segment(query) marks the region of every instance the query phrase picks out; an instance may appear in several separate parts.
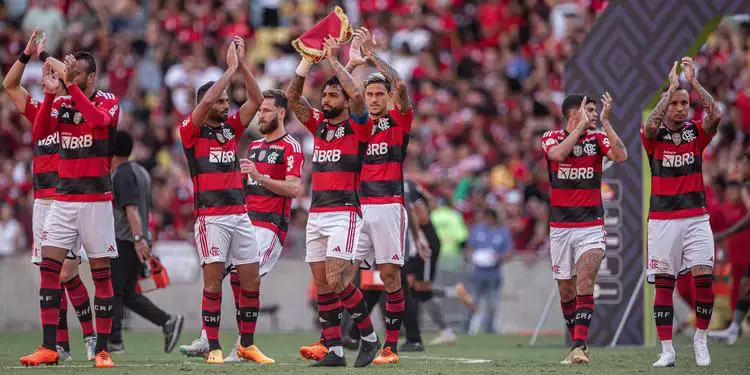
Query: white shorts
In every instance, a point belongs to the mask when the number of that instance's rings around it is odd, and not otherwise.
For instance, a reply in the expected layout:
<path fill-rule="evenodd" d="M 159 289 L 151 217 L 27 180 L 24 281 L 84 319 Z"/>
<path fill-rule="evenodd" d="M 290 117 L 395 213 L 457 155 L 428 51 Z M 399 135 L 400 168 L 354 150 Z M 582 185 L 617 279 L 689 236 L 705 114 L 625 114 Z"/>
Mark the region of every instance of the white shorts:
<path fill-rule="evenodd" d="M 39 265 L 42 259 L 41 251 L 42 235 L 45 223 L 47 217 L 52 203 L 52 199 L 34 199 L 32 221 L 33 239 L 31 263 Z M 71 260 L 79 259 L 70 249 L 65 259 L 73 259 Z M 80 243 L 73 245 L 73 248 L 80 248 Z"/>
<path fill-rule="evenodd" d="M 408 220 L 404 206 L 398 203 L 378 204 L 362 205 L 363 217 L 364 221 L 361 235 L 358 242 L 355 258 L 360 261 L 372 263 L 373 258 L 376 264 L 383 264 L 388 263 L 403 266 L 404 262 L 405 235 Z"/>
<path fill-rule="evenodd" d="M 260 257 L 254 229 L 247 214 L 233 214 L 234 215 L 199 216 L 194 226 L 196 246 L 202 265 L 219 262 L 227 264 L 238 265 L 256 263 L 260 261 Z"/>
<path fill-rule="evenodd" d="M 575 266 L 580 257 L 586 252 L 590 250 L 599 249 L 605 250 L 605 232 L 602 225 L 596 226 L 576 228 L 556 228 L 554 227 L 550 229 L 550 252 L 552 264 L 553 278 L 564 280 L 570 279 L 576 275 L 576 271 Z"/>
<path fill-rule="evenodd" d="M 111 201 L 91 202 L 75 202 L 53 201 L 47 215 L 41 237 L 42 246 L 51 246 L 71 250 L 74 255 L 79 256 L 82 246 L 88 258 L 116 258 L 118 254 L 115 239 L 113 209 Z"/>
<path fill-rule="evenodd" d="M 343 259 L 353 261 L 355 249 L 362 227 L 363 221 L 358 213 L 351 211 L 343 211 L 341 212 L 332 212 L 310 213 L 308 219 L 306 230 L 306 262 L 308 263 L 324 261 L 328 257 Z"/>
<path fill-rule="evenodd" d="M 678 219 L 664 220 L 657 220 L 649 219 L 648 224 L 648 250 L 647 272 L 649 282 L 654 282 L 654 275 L 661 274 L 667 274 L 675 277 L 688 271 L 691 267 L 699 265 L 714 266 L 714 239 L 707 214 L 702 216 Z"/>
<path fill-rule="evenodd" d="M 259 273 L 261 277 L 267 274 L 273 267 L 281 255 L 283 247 L 276 231 L 269 230 L 268 228 L 253 225 L 260 256 L 260 264 Z"/>

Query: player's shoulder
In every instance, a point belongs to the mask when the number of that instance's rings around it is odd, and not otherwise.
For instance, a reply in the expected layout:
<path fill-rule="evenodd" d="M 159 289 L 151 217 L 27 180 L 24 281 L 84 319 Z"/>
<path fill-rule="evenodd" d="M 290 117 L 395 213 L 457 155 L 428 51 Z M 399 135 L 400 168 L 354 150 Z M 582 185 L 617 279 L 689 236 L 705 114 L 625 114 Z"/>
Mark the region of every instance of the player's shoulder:
<path fill-rule="evenodd" d="M 301 145 L 294 137 L 287 133 L 285 136 L 283 136 L 281 140 L 285 146 L 293 152 L 298 153 L 302 153 L 302 149 Z"/>
<path fill-rule="evenodd" d="M 542 138 L 556 138 L 562 136 L 564 136 L 564 132 L 562 129 L 558 129 L 556 130 L 550 130 L 543 133 Z"/>
<path fill-rule="evenodd" d="M 53 101 L 53 105 L 58 105 L 64 103 L 68 103 L 72 102 L 72 97 L 69 95 L 65 95 L 61 96 L 57 96 Z"/>
<path fill-rule="evenodd" d="M 587 135 L 592 136 L 593 136 L 600 139 L 607 138 L 606 134 L 604 131 L 597 129 L 595 130 L 587 130 Z"/>
<path fill-rule="evenodd" d="M 115 103 L 119 103 L 119 99 L 113 94 L 112 93 L 101 90 L 97 90 L 95 97 L 103 101 L 107 101 Z"/>

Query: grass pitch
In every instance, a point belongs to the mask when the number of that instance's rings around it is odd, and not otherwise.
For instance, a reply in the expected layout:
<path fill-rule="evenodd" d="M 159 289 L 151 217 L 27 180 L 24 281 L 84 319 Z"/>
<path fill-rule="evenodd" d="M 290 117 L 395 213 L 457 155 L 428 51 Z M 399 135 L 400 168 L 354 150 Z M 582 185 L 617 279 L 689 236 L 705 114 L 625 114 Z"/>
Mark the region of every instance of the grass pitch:
<path fill-rule="evenodd" d="M 655 348 L 620 348 L 614 349 L 592 348 L 592 363 L 588 365 L 564 366 L 558 364 L 568 352 L 561 344 L 562 339 L 557 337 L 542 337 L 535 348 L 520 346 L 528 343 L 528 337 L 483 335 L 475 336 L 460 336 L 455 346 L 428 347 L 425 353 L 402 353 L 401 363 L 397 365 L 378 366 L 356 369 L 352 368 L 356 352 L 346 352 L 349 368 L 322 369 L 308 368 L 309 363 L 300 358 L 297 351 L 299 346 L 313 341 L 317 335 L 310 333 L 258 334 L 255 341 L 265 353 L 276 360 L 277 364 L 261 366 L 247 363 L 218 365 L 207 365 L 200 359 L 183 357 L 176 349 L 171 355 L 163 353 L 162 334 L 155 332 L 125 332 L 126 354 L 112 356 L 117 366 L 115 369 L 99 370 L 92 368 L 92 363 L 82 360 L 83 344 L 79 332 L 71 331 L 73 360 L 59 366 L 28 368 L 20 368 L 19 357 L 32 351 L 40 342 L 40 333 L 0 332 L 0 374 L 73 374 L 84 373 L 176 375 L 212 373 L 223 374 L 290 374 L 294 373 L 317 374 L 341 374 L 353 371 L 364 374 L 593 374 L 597 375 L 670 373 L 683 375 L 692 374 L 750 374 L 750 338 L 741 339 L 734 347 L 714 342 L 709 343 L 713 362 L 708 371 L 696 366 L 693 357 L 691 339 L 677 336 L 675 343 L 678 353 L 676 369 L 654 369 L 650 366 L 659 350 Z M 227 355 L 236 338 L 231 331 L 223 331 L 222 342 Z M 184 332 L 180 344 L 187 344 L 198 335 L 194 332 Z M 430 339 L 432 335 L 427 334 L 425 338 Z"/>

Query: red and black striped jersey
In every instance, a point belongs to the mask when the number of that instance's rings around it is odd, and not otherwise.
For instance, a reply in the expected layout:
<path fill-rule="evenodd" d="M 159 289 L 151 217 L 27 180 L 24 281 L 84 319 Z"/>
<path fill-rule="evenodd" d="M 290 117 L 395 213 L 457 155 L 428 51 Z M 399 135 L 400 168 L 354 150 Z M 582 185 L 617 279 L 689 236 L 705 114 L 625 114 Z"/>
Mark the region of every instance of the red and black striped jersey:
<path fill-rule="evenodd" d="M 276 140 L 268 141 L 262 139 L 254 141 L 249 144 L 248 159 L 253 162 L 259 173 L 275 180 L 285 180 L 287 176 L 301 177 L 301 173 L 304 157 L 301 146 L 291 135 L 286 134 Z M 280 240 L 283 245 L 287 233 L 290 219 L 291 206 L 293 198 L 277 194 L 246 176 L 247 182 L 245 189 L 245 195 L 248 214 L 253 224 L 277 232 Z"/>
<path fill-rule="evenodd" d="M 550 207 L 550 227 L 569 228 L 603 225 L 603 209 L 601 195 L 601 183 L 603 159 L 609 151 L 611 147 L 608 139 L 603 132 L 587 130 L 577 141 L 571 153 L 561 163 L 549 159 L 549 151 L 570 135 L 566 130 L 547 131 L 542 138 L 542 146 L 548 162 L 548 173 L 551 186 Z"/>
<path fill-rule="evenodd" d="M 403 165 L 406 155 L 413 118 L 413 112 L 410 105 L 406 113 L 402 114 L 398 109 L 392 109 L 385 116 L 373 121 L 372 134 L 367 149 L 362 168 L 360 193 L 362 204 L 371 204 L 404 203 L 404 184 Z"/>
<path fill-rule="evenodd" d="M 660 126 L 656 137 L 652 140 L 647 139 L 642 128 L 641 133 L 642 142 L 647 154 L 651 173 L 650 219 L 677 219 L 698 216 L 707 214 L 705 191 L 702 170 L 702 155 L 705 148 L 710 143 L 712 138 L 702 128 L 702 121 L 689 121 L 684 123 L 679 130 L 672 131 L 664 123 Z"/>
<path fill-rule="evenodd" d="M 67 86 L 70 95 L 55 98 L 53 94 L 47 94 L 34 124 L 34 139 L 44 139 L 53 144 L 55 136 L 59 138 L 59 158 L 57 166 L 56 200 L 75 202 L 91 202 L 112 200 L 112 190 L 110 174 L 111 160 L 113 153 L 112 142 L 119 118 L 119 101 L 112 93 L 97 91 L 88 99 L 77 85 L 72 84 Z"/>
<path fill-rule="evenodd" d="M 34 198 L 54 198 L 58 176 L 59 148 L 59 137 L 57 132 L 43 136 L 37 137 L 38 133 L 32 131 L 33 151 L 33 155 L 32 172 L 33 178 Z M 24 110 L 23 115 L 27 120 L 33 124 L 41 107 L 41 103 L 28 96 Z"/>
<path fill-rule="evenodd" d="M 217 127 L 213 127 L 205 123 L 199 127 L 193 123 L 192 114 L 183 121 L 180 130 L 183 145 L 194 188 L 194 204 L 196 216 L 211 216 L 241 214 L 245 214 L 247 210 L 245 204 L 244 188 L 236 152 L 237 141 L 244 131 L 246 126 L 242 124 L 239 112 L 231 116 Z"/>
<path fill-rule="evenodd" d="M 372 127 L 372 120 L 368 118 L 361 125 L 352 117 L 339 124 L 330 124 L 321 111 L 316 109 L 311 109 L 309 118 L 304 125 L 314 135 L 314 149 L 312 161 L 312 199 L 310 212 L 356 211 L 360 213 L 360 204 L 359 193 L 361 169 L 368 141 L 371 135 Z"/>

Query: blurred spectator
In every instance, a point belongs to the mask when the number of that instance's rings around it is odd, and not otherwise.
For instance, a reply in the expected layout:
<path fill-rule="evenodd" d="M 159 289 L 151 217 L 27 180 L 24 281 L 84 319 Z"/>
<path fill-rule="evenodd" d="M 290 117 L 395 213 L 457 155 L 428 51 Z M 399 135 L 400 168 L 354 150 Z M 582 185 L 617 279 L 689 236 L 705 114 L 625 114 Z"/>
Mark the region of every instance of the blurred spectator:
<path fill-rule="evenodd" d="M 25 237 L 21 225 L 14 217 L 14 212 L 13 207 L 9 204 L 0 204 L 0 256 L 5 256 L 10 255 L 24 248 L 25 244 Z"/>
<path fill-rule="evenodd" d="M 23 21 L 23 29 L 29 35 L 34 28 L 38 28 L 45 33 L 46 39 L 46 49 L 51 54 L 55 53 L 64 34 L 62 33 L 66 26 L 66 22 L 63 13 L 59 8 L 55 6 L 55 0 L 34 0 L 33 5 L 26 12 Z"/>
<path fill-rule="evenodd" d="M 468 256 L 472 265 L 471 279 L 474 289 L 474 302 L 478 307 L 478 312 L 472 320 L 469 331 L 470 334 L 477 333 L 479 329 L 487 333 L 494 333 L 493 323 L 495 319 L 495 312 L 498 306 L 500 298 L 499 294 L 502 281 L 502 276 L 500 270 L 501 264 L 512 256 L 511 250 L 513 246 L 513 241 L 508 227 L 500 224 L 497 213 L 492 209 L 485 209 L 482 213 L 480 220 L 472 226 L 467 244 Z"/>

